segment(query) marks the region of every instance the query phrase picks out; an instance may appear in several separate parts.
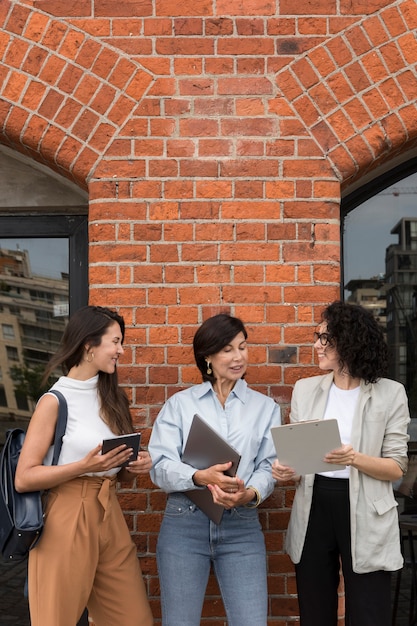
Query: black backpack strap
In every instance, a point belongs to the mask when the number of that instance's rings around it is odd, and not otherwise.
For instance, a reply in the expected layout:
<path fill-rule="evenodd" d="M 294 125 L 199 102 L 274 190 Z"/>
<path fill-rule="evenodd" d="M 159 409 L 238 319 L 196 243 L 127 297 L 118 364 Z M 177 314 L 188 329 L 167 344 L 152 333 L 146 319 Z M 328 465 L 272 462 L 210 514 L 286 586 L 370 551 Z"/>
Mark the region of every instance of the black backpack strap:
<path fill-rule="evenodd" d="M 65 398 L 61 392 L 56 390 L 51 389 L 47 392 L 54 394 L 58 398 L 59 406 L 58 417 L 55 431 L 54 446 L 54 451 L 53 456 L 52 465 L 57 465 L 62 445 L 63 436 L 65 435 L 67 420 L 67 403 Z"/>

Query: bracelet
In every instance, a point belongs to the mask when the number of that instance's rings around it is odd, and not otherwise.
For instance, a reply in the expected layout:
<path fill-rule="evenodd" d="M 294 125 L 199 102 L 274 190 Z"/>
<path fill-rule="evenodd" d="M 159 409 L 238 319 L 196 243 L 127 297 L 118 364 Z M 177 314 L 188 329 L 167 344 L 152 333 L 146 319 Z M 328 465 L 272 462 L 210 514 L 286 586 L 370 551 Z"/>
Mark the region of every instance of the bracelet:
<path fill-rule="evenodd" d="M 250 485 L 246 488 L 251 489 L 255 492 L 255 501 L 251 501 L 245 505 L 248 508 L 257 508 L 261 502 L 262 498 L 260 493 L 256 488 L 251 485 Z"/>

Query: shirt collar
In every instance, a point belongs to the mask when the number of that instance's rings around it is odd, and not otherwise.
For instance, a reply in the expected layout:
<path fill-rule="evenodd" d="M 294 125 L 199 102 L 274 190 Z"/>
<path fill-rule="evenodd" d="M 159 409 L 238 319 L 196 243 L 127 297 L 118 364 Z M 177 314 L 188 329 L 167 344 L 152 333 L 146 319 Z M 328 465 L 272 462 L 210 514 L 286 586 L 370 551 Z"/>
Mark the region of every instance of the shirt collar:
<path fill-rule="evenodd" d="M 244 404 L 246 399 L 247 387 L 247 382 L 243 379 L 239 379 L 236 383 L 231 393 L 234 395 Z M 201 384 L 194 387 L 194 391 L 199 399 L 208 393 L 214 393 L 214 391 L 211 382 L 206 381 Z"/>

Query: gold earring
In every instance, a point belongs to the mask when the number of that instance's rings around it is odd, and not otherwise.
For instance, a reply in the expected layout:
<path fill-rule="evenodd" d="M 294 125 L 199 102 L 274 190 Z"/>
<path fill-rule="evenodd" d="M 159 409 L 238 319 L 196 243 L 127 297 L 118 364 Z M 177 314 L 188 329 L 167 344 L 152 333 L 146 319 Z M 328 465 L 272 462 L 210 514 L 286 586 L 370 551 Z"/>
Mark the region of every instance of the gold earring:
<path fill-rule="evenodd" d="M 87 355 L 87 359 L 86 357 L 87 362 L 91 363 L 93 361 L 94 357 L 94 353 L 92 352 L 91 351 L 90 355 L 89 354 L 88 352 Z M 88 358 L 88 356 L 90 356 L 91 356 L 91 359 Z"/>
<path fill-rule="evenodd" d="M 212 372 L 212 370 L 210 366 L 210 362 L 208 361 L 206 361 L 207 365 L 207 373 L 209 376 Z"/>

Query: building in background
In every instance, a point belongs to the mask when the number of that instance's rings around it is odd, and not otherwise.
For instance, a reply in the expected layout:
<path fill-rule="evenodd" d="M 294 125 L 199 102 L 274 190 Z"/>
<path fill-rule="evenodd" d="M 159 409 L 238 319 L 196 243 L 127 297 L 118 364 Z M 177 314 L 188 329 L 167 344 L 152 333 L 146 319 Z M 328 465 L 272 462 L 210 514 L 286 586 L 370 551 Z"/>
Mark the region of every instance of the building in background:
<path fill-rule="evenodd" d="M 242 318 L 249 331 L 251 362 L 247 375 L 248 383 L 277 400 L 286 421 L 294 382 L 319 372 L 311 338 L 325 305 L 341 295 L 343 206 L 357 205 L 386 185 L 395 167 L 416 171 L 417 140 L 417 4 L 412 0 L 323 0 L 303 3 L 290 0 L 193 0 L 59 1 L 0 0 L 0 153 L 0 237 L 3 233 L 1 219 L 12 219 L 18 233 L 23 216 L 33 225 L 75 212 L 88 220 L 87 237 L 81 241 L 89 263 L 80 264 L 80 246 L 70 252 L 70 263 L 83 268 L 88 286 L 82 302 L 118 308 L 126 320 L 125 353 L 117 370 L 129 396 L 133 420 L 146 442 L 156 416 L 164 401 L 178 390 L 200 380 L 192 352 L 192 338 L 197 326 L 209 316 L 224 310 Z M 294 569 L 283 546 L 293 495 L 292 487 L 281 487 L 261 506 L 260 516 L 268 552 L 268 626 L 296 624 L 298 611 Z M 166 497 L 149 482 L 145 487 L 122 488 L 119 494 L 138 551 L 156 623 L 160 620 L 159 583 L 154 552 Z M 203 611 L 202 626 L 227 621 L 216 584 L 211 578 Z M 82 193 L 81 201 L 59 202 L 56 183 L 65 180 Z M 80 280 L 70 273 L 69 290 L 80 291 Z M 9 345 L 23 355 L 23 347 L 10 343 L 10 317 L 5 332 Z M 36 194 L 32 182 L 42 174 L 46 178 Z M 27 169 L 38 174 L 28 179 Z"/>
<path fill-rule="evenodd" d="M 390 353 L 388 376 L 403 383 L 406 388 L 409 398 L 411 416 L 417 419 L 417 249 L 417 218 L 408 218 L 404 217 L 391 229 L 390 233 L 398 236 L 398 242 L 387 247 L 385 257 L 385 274 L 367 279 L 351 279 L 344 288 L 350 292 L 348 301 L 358 303 L 371 311 L 384 329 Z"/>
<path fill-rule="evenodd" d="M 377 277 L 366 279 L 353 279 L 348 282 L 345 288 L 351 293 L 348 298 L 348 302 L 354 302 L 361 305 L 365 308 L 370 310 L 382 327 L 386 328 L 386 299 L 385 278 L 384 274 Z"/>
<path fill-rule="evenodd" d="M 4 434 L 8 427 L 26 426 L 41 391 L 40 383 L 46 364 L 53 353 L 57 350 L 68 316 L 68 275 L 62 274 L 60 279 L 44 277 L 32 273 L 29 256 L 27 250 L 9 250 L 0 248 L 0 431 L 0 444 L 4 439 Z"/>
<path fill-rule="evenodd" d="M 387 307 L 387 341 L 393 358 L 390 359 L 390 377 L 403 383 L 406 387 L 409 396 L 410 408 L 413 417 L 417 417 L 417 311 L 416 307 L 417 299 L 417 219 L 404 217 L 392 228 L 391 233 L 398 235 L 398 243 L 388 247 L 386 251 L 386 285 Z"/>

